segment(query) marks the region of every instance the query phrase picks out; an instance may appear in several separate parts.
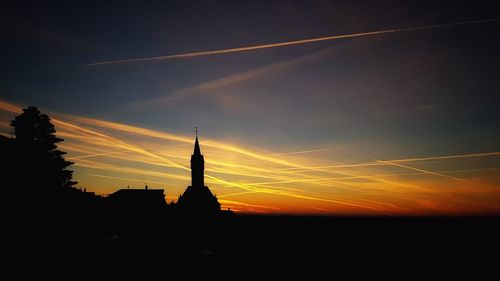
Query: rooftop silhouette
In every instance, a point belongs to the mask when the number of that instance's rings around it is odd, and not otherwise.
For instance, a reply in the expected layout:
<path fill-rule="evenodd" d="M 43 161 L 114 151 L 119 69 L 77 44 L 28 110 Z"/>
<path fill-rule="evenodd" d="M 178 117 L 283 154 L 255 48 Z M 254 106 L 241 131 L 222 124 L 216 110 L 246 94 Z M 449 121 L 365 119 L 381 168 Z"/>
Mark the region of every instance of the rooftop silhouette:
<path fill-rule="evenodd" d="M 162 189 L 149 189 L 146 184 L 145 189 L 121 189 L 109 195 L 108 199 L 112 205 L 118 208 L 132 209 L 138 211 L 159 210 L 167 205 L 166 204 L 164 190 Z"/>

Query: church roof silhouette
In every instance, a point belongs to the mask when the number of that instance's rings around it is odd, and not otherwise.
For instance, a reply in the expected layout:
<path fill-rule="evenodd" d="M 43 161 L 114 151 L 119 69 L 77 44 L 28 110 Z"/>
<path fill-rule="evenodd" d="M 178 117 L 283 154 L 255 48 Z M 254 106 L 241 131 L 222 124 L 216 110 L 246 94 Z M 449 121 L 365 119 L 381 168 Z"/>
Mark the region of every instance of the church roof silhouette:
<path fill-rule="evenodd" d="M 210 190 L 204 183 L 204 158 L 201 152 L 200 146 L 197 133 L 196 134 L 194 149 L 190 162 L 191 162 L 191 173 L 192 181 L 191 185 L 187 187 L 184 193 L 180 195 L 176 206 L 183 212 L 198 215 L 203 215 L 216 214 L 220 212 L 220 204 L 217 199 Z"/>

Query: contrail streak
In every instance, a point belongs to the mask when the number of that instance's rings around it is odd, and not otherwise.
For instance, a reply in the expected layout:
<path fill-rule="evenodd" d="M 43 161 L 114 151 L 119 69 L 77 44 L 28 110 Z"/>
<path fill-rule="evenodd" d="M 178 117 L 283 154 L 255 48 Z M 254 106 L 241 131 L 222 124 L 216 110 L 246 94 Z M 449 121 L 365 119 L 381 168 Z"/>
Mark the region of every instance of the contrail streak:
<path fill-rule="evenodd" d="M 491 152 L 471 154 L 450 155 L 442 156 L 425 157 L 417 158 L 393 159 L 384 161 L 395 163 L 402 163 L 422 161 L 442 160 L 453 159 L 468 158 L 479 157 L 492 156 L 496 156 L 500 155 L 499 151 Z M 318 170 L 336 168 L 355 168 L 362 167 L 381 166 L 392 165 L 379 161 L 371 162 L 352 164 L 331 165 L 319 166 L 310 166 L 309 168 Z M 302 172 L 307 171 L 307 169 L 293 168 L 283 168 L 278 170 L 281 171 Z"/>
<path fill-rule="evenodd" d="M 467 180 L 460 178 L 450 176 L 441 174 L 439 173 L 429 171 L 408 166 L 406 165 L 399 164 L 392 162 L 380 160 L 376 160 L 375 158 L 375 161 L 387 164 L 412 170 L 418 171 L 423 173 L 437 176 L 442 177 L 448 178 L 461 181 L 467 181 Z"/>
<path fill-rule="evenodd" d="M 266 44 L 240 47 L 224 49 L 204 51 L 169 55 L 141 58 L 123 59 L 117 60 L 103 61 L 81 65 L 81 66 L 86 67 L 105 65 L 141 62 L 161 61 L 196 57 L 241 52 L 271 48 L 305 44 L 342 39 L 394 33 L 423 30 L 455 26 L 499 21 L 500 18 L 488 18 L 490 19 L 475 20 L 431 25 L 408 28 L 384 30 L 349 34 L 313 38 L 291 41 Z"/>
<path fill-rule="evenodd" d="M 259 188 L 260 189 L 253 188 L 249 185 L 235 183 L 226 181 L 209 175 L 204 175 L 207 177 L 222 183 L 241 188 L 246 190 L 260 193 L 264 193 L 282 196 L 300 199 L 304 199 L 308 200 L 333 203 L 343 205 L 354 207 L 358 207 L 370 209 L 378 211 L 385 211 L 380 207 L 369 204 L 363 203 L 358 203 L 354 201 L 348 200 L 332 199 L 322 198 L 310 196 L 291 193 L 276 190 Z"/>
<path fill-rule="evenodd" d="M 129 178 L 120 177 L 110 176 L 95 174 L 87 173 L 88 176 L 106 178 L 115 179 L 127 181 L 133 181 L 145 183 L 152 183 L 156 184 L 165 185 L 165 183 L 156 181 L 146 180 L 141 179 Z"/>
<path fill-rule="evenodd" d="M 278 211 L 281 210 L 280 208 L 271 206 L 262 205 L 250 204 L 238 201 L 230 200 L 218 200 L 220 201 L 227 204 L 227 203 L 231 204 L 242 205 L 248 207 L 254 207 L 258 208 L 269 209 Z"/>
<path fill-rule="evenodd" d="M 85 158 L 95 157 L 99 156 L 103 156 L 113 154 L 129 152 L 129 150 L 123 150 L 121 151 L 116 151 L 100 153 L 86 155 L 71 157 L 65 158 L 68 160 L 80 159 Z"/>
<path fill-rule="evenodd" d="M 404 162 L 429 161 L 427 160 L 442 160 L 446 159 L 465 158 L 476 157 L 493 156 L 500 155 L 500 152 L 488 152 L 486 153 L 466 154 L 457 155 L 439 156 L 432 157 L 414 158 L 401 159 L 391 160 L 386 160 L 386 161 L 399 163 Z"/>
<path fill-rule="evenodd" d="M 311 150 L 297 151 L 292 152 L 278 153 L 269 154 L 268 156 L 272 156 L 287 155 L 302 154 L 318 152 L 321 152 L 329 150 L 330 149 L 326 148 L 324 149 L 315 149 Z"/>
<path fill-rule="evenodd" d="M 440 173 L 433 172 L 421 169 L 415 168 L 410 166 L 399 164 L 393 162 L 378 160 L 375 159 L 375 161 L 383 163 L 404 168 L 421 172 L 427 174 L 443 177 L 460 181 L 465 182 L 473 183 L 474 184 L 479 185 L 490 188 L 497 188 L 492 186 L 475 182 L 470 180 L 465 179 L 451 176 Z"/>

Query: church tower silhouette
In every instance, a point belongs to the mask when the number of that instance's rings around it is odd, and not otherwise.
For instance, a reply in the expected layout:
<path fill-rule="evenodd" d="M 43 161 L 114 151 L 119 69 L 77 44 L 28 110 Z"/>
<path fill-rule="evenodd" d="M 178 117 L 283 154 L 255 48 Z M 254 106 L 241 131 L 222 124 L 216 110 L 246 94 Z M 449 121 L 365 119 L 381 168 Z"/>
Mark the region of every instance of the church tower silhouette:
<path fill-rule="evenodd" d="M 201 152 L 198 139 L 197 132 L 195 142 L 194 151 L 191 157 L 191 168 L 192 186 L 204 186 L 204 158 Z"/>
<path fill-rule="evenodd" d="M 191 186 L 188 186 L 183 194 L 179 197 L 177 205 L 181 212 L 202 216 L 216 214 L 220 212 L 220 204 L 217 199 L 210 190 L 204 183 L 204 157 L 201 152 L 198 136 L 197 127 L 196 129 L 196 136 L 193 154 L 191 156 Z"/>

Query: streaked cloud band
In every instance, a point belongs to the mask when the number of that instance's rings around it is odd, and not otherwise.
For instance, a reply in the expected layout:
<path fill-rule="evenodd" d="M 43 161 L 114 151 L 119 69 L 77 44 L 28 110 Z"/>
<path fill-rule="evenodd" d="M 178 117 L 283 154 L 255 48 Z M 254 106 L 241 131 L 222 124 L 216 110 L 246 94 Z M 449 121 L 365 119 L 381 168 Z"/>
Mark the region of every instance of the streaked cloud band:
<path fill-rule="evenodd" d="M 463 25 L 484 23 L 498 21 L 500 20 L 500 18 L 490 18 L 488 19 L 474 20 L 440 24 L 421 26 L 409 28 L 390 29 L 384 30 L 347 34 L 321 37 L 304 39 L 284 42 L 256 45 L 232 48 L 185 53 L 150 57 L 124 59 L 100 61 L 83 65 L 81 66 L 88 67 L 116 64 L 164 61 L 197 57 L 234 53 L 246 52 L 256 50 L 297 45 L 309 44 L 318 42 L 370 36 L 413 31 L 425 30 Z"/>

